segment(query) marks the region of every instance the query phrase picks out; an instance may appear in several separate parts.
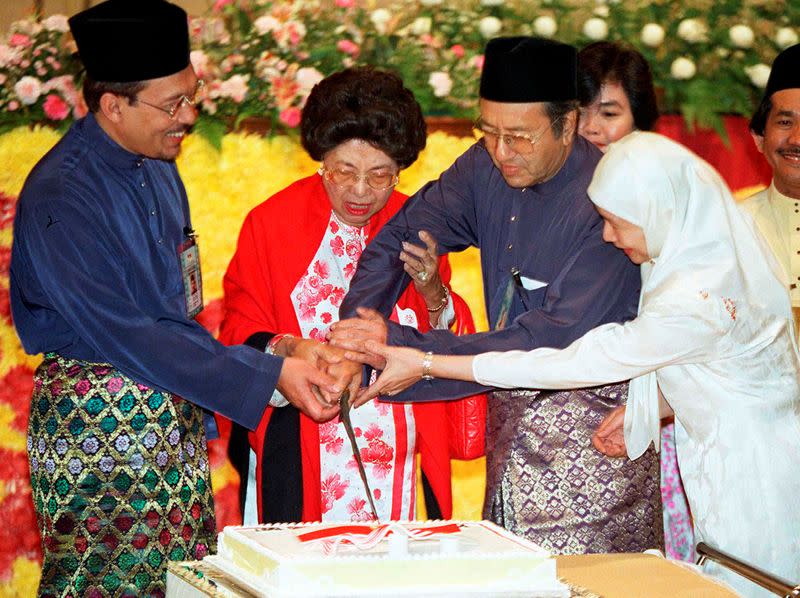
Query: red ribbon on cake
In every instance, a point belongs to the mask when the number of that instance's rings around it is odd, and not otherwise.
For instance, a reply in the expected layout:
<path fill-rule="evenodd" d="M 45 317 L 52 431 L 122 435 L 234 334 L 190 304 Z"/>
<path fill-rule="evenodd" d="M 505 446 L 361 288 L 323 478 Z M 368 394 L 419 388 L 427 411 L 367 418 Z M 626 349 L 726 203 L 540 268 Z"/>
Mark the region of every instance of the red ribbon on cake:
<path fill-rule="evenodd" d="M 405 528 L 394 522 L 374 527 L 370 525 L 348 525 L 334 526 L 305 533 L 296 537 L 302 542 L 322 541 L 324 550 L 327 554 L 335 551 L 339 544 L 351 544 L 360 549 L 369 549 L 396 531 L 408 535 L 411 539 L 421 540 L 430 539 L 434 536 L 456 533 L 460 532 L 460 526 L 455 523 L 450 523 L 410 528 Z"/>

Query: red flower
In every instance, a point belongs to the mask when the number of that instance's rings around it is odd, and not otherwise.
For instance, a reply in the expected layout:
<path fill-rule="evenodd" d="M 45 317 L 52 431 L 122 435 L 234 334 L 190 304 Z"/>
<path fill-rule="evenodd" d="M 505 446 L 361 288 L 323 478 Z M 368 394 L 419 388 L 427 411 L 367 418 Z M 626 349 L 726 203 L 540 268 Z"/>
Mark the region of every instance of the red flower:
<path fill-rule="evenodd" d="M 51 120 L 60 121 L 65 119 L 70 113 L 70 107 L 59 95 L 50 93 L 46 98 L 44 102 L 43 107 L 46 116 Z"/>
<path fill-rule="evenodd" d="M 333 317 L 329 312 L 325 312 L 320 315 L 321 320 L 324 324 L 328 324 L 332 322 Z"/>
<path fill-rule="evenodd" d="M 349 481 L 342 480 L 339 474 L 334 474 L 321 482 L 322 504 L 322 513 L 329 512 L 335 501 L 341 499 L 344 495 L 346 490 L 349 485 Z"/>
<path fill-rule="evenodd" d="M 340 257 L 344 255 L 344 243 L 341 237 L 334 237 L 330 243 L 331 248 L 335 256 Z"/>
<path fill-rule="evenodd" d="M 22 365 L 18 365 L 11 368 L 4 378 L 0 379 L 0 404 L 9 406 L 14 414 L 14 418 L 11 423 L 12 428 L 22 433 L 26 433 L 29 411 L 30 401 L 33 390 L 33 373 L 31 369 Z M 4 464 L 0 461 L 0 472 Z M 27 465 L 24 471 L 27 479 Z"/>
<path fill-rule="evenodd" d="M 330 268 L 328 263 L 324 261 L 320 260 L 315 262 L 313 266 L 313 271 L 322 279 L 327 279 L 330 274 Z"/>

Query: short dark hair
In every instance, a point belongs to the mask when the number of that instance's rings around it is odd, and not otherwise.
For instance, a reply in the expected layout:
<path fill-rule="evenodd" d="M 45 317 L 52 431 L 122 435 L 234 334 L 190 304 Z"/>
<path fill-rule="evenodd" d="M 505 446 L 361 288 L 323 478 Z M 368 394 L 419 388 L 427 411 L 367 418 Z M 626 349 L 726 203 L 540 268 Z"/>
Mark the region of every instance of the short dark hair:
<path fill-rule="evenodd" d="M 579 105 L 576 100 L 566 100 L 568 101 L 550 102 L 545 102 L 545 111 L 550 121 L 553 136 L 560 139 L 564 131 L 564 122 L 563 118 L 570 112 L 578 109 Z"/>
<path fill-rule="evenodd" d="M 341 144 L 352 139 L 361 139 L 385 153 L 403 169 L 411 165 L 425 146 L 427 134 L 426 126 L 422 111 L 413 94 L 394 73 L 369 67 L 354 67 L 337 72 L 325 78 L 313 88 L 303 109 L 300 127 L 302 144 L 312 159 L 321 161 L 326 154 Z"/>
<path fill-rule="evenodd" d="M 603 41 L 590 44 L 578 52 L 578 95 L 581 106 L 587 106 L 597 99 L 603 84 L 610 82 L 620 83 L 629 101 L 636 129 L 648 131 L 652 129 L 659 115 L 650 67 L 645 57 L 634 48 L 624 43 Z"/>
<path fill-rule="evenodd" d="M 752 117 L 749 124 L 749 129 L 755 134 L 763 137 L 765 132 L 766 123 L 772 108 L 771 94 L 768 96 L 763 97 Z"/>
<path fill-rule="evenodd" d="M 130 82 L 107 82 L 95 81 L 87 75 L 84 80 L 83 87 L 83 95 L 89 111 L 95 113 L 99 111 L 100 105 L 100 100 L 103 94 L 110 93 L 127 98 L 131 102 L 135 102 L 138 94 L 144 89 L 146 82 L 142 81 Z"/>

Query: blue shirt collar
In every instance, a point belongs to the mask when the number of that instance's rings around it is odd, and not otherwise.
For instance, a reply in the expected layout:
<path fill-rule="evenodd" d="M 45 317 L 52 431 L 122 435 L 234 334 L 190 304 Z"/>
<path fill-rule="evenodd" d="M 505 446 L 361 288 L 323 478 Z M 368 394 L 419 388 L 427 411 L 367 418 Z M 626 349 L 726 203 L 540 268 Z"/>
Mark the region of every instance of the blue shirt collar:
<path fill-rule="evenodd" d="M 93 112 L 89 114 L 75 124 L 79 134 L 86 139 L 88 147 L 97 154 L 104 161 L 110 165 L 122 169 L 131 170 L 139 168 L 147 158 L 142 155 L 133 153 L 125 149 L 110 137 L 97 121 Z"/>

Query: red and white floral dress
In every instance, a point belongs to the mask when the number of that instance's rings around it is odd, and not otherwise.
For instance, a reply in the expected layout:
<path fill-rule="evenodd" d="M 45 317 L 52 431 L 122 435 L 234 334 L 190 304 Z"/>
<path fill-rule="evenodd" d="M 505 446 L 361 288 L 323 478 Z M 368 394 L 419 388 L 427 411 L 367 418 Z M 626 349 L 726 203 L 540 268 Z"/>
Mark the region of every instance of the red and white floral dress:
<path fill-rule="evenodd" d="M 373 401 L 351 412 L 351 418 L 362 458 L 370 484 L 374 503 L 380 519 L 413 519 L 415 514 L 416 478 L 415 474 L 416 432 L 413 411 L 410 404 L 393 404 Z M 332 323 L 338 320 L 339 307 L 348 290 L 369 233 L 369 226 L 358 228 L 342 223 L 331 211 L 331 217 L 325 234 L 314 258 L 292 292 L 291 297 L 303 337 L 324 341 Z M 322 521 L 365 521 L 373 518 L 345 429 L 338 417 L 319 426 Z M 417 327 L 417 317 L 412 310 L 395 307 L 395 314 L 401 323 Z"/>

